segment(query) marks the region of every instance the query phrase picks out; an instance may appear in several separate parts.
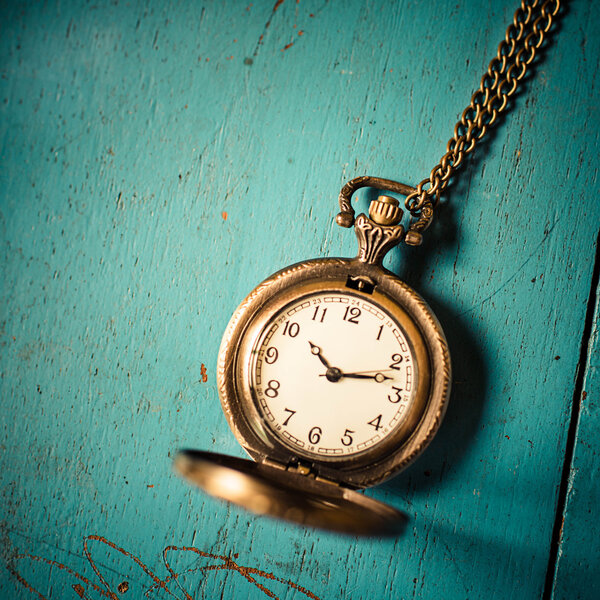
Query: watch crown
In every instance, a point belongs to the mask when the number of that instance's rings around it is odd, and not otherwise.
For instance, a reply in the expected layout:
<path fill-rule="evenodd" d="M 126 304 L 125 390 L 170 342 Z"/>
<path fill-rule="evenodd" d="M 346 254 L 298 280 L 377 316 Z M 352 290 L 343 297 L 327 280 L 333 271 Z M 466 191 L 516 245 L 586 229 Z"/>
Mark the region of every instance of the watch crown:
<path fill-rule="evenodd" d="M 399 205 L 398 200 L 390 196 L 382 195 L 375 200 L 371 201 L 369 209 L 369 216 L 376 224 L 387 226 L 397 225 L 402 218 L 403 212 Z"/>

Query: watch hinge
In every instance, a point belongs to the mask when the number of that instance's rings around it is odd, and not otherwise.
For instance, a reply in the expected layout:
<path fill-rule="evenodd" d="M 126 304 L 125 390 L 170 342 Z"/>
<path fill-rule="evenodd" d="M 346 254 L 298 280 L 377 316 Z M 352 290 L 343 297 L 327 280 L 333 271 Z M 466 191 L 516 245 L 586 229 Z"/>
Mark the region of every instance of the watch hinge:
<path fill-rule="evenodd" d="M 371 278 L 364 276 L 358 276 L 348 275 L 346 283 L 346 287 L 360 291 L 367 294 L 372 294 L 376 286 L 375 282 Z"/>
<path fill-rule="evenodd" d="M 319 475 L 318 469 L 313 463 L 301 461 L 302 460 L 294 459 L 288 464 L 287 470 L 291 472 L 297 473 L 316 480 L 319 481 L 331 484 L 338 485 L 336 482 Z"/>
<path fill-rule="evenodd" d="M 306 463 L 295 458 L 291 459 L 287 464 L 266 457 L 261 463 L 278 469 L 292 472 L 307 476 L 317 477 L 314 469 L 314 465 L 311 463 Z"/>
<path fill-rule="evenodd" d="M 335 485 L 339 487 L 340 484 L 330 479 L 323 477 L 318 474 L 318 470 L 313 463 L 302 461 L 296 458 L 291 459 L 287 465 L 283 463 L 268 458 L 264 458 L 262 464 L 282 470 L 298 474 L 323 482 Z"/>
<path fill-rule="evenodd" d="M 287 470 L 296 473 L 309 477 L 316 477 L 316 473 L 315 471 L 314 464 L 296 459 L 292 459 L 287 466 Z"/>

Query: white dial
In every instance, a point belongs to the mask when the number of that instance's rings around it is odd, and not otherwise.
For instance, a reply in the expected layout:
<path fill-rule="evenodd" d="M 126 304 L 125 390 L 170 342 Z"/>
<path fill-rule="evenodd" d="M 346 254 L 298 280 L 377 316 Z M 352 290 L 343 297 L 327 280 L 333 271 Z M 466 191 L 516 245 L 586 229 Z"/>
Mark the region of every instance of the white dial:
<path fill-rule="evenodd" d="M 258 339 L 251 365 L 251 384 L 256 404 L 268 426 L 287 446 L 302 454 L 315 455 L 321 458 L 352 455 L 368 450 L 391 436 L 403 422 L 416 392 L 417 369 L 413 351 L 403 330 L 393 317 L 377 304 L 352 293 L 322 292 L 306 296 L 288 305 L 267 323 Z"/>

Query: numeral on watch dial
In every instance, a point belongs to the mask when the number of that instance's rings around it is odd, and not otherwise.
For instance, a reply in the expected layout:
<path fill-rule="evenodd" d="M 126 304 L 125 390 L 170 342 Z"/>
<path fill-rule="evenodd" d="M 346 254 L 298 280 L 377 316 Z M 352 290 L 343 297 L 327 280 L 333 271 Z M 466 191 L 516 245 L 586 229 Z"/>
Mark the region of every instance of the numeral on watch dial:
<path fill-rule="evenodd" d="M 266 350 L 265 357 L 265 361 L 267 364 L 271 364 L 275 363 L 278 357 L 279 356 L 278 351 L 275 347 L 270 347 Z"/>
<path fill-rule="evenodd" d="M 352 436 L 350 435 L 355 433 L 355 431 L 348 429 L 346 429 L 344 434 L 341 439 L 341 443 L 345 446 L 349 446 L 352 444 L 353 440 Z"/>
<path fill-rule="evenodd" d="M 309 431 L 308 437 L 309 443 L 316 444 L 320 441 L 322 433 L 322 429 L 320 427 L 316 426 Z"/>
<path fill-rule="evenodd" d="M 268 382 L 268 386 L 265 390 L 265 395 L 271 398 L 275 398 L 279 395 L 280 382 L 276 380 L 271 380 Z"/>
<path fill-rule="evenodd" d="M 283 423 L 283 426 L 287 426 L 290 420 L 295 413 L 296 415 L 296 411 L 286 408 L 285 407 L 284 411 L 290 413 Z"/>
<path fill-rule="evenodd" d="M 327 308 L 322 308 L 318 306 L 316 306 L 311 320 L 316 321 L 323 323 L 325 316 L 327 312 Z"/>
<path fill-rule="evenodd" d="M 400 370 L 400 366 L 399 366 L 403 359 L 402 355 L 396 353 L 391 356 L 392 362 L 389 366 L 389 368 L 396 370 Z"/>
<path fill-rule="evenodd" d="M 392 386 L 392 388 L 395 392 L 396 396 L 394 398 L 390 395 L 388 395 L 388 399 L 390 403 L 395 404 L 396 404 L 401 401 L 401 397 L 400 395 L 403 390 L 401 388 L 394 386 Z"/>
<path fill-rule="evenodd" d="M 381 424 L 382 415 L 381 414 L 372 420 L 368 422 L 368 424 L 374 427 L 377 432 L 382 427 Z"/>
<path fill-rule="evenodd" d="M 355 324 L 360 324 L 358 320 L 361 315 L 361 310 L 356 307 L 346 307 L 343 317 L 343 320 L 347 321 L 347 322 Z"/>
<path fill-rule="evenodd" d="M 300 326 L 295 322 L 286 321 L 284 325 L 283 336 L 287 335 L 290 337 L 295 338 L 300 331 Z"/>

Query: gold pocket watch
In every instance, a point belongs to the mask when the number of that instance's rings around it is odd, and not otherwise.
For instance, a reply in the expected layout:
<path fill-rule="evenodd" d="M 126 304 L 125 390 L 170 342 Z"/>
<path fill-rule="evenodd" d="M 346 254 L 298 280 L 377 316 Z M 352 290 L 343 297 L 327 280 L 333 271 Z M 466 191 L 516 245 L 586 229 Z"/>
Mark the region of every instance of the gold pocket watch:
<path fill-rule="evenodd" d="M 381 483 L 406 466 L 423 451 L 440 425 L 450 391 L 450 359 L 446 341 L 438 321 L 421 296 L 381 265 L 385 253 L 406 238 L 399 201 L 385 195 L 370 203 L 370 218 L 363 214 L 354 219 L 349 197 L 358 187 L 370 186 L 408 194 L 414 189 L 389 180 L 361 176 L 342 189 L 339 222 L 344 225 L 353 222 L 360 247 L 356 259 L 326 258 L 303 261 L 277 272 L 255 288 L 235 311 L 224 335 L 219 354 L 217 376 L 221 403 L 233 433 L 257 464 L 221 455 L 188 451 L 179 454 L 176 465 L 180 472 L 213 494 L 242 505 L 251 510 L 317 526 L 364 534 L 395 532 L 405 519 L 397 510 L 352 491 Z"/>
<path fill-rule="evenodd" d="M 297 263 L 276 273 L 257 286 L 236 310 L 224 335 L 219 354 L 217 376 L 222 406 L 233 433 L 255 462 L 207 452 L 189 450 L 178 453 L 174 466 L 181 474 L 210 493 L 257 512 L 301 523 L 354 534 L 394 534 L 405 522 L 401 512 L 355 491 L 384 481 L 408 465 L 426 448 L 440 425 L 450 394 L 450 359 L 446 341 L 438 321 L 421 296 L 381 265 L 386 252 L 401 242 L 418 246 L 434 215 L 436 204 L 455 172 L 504 111 L 526 73 L 560 9 L 560 0 L 522 0 L 491 63 L 457 124 L 440 161 L 415 188 L 389 180 L 363 176 L 346 183 L 339 196 L 338 225 L 354 228 L 360 245 L 356 259 L 323 258 Z M 355 190 L 366 186 L 404 195 L 410 221 L 407 231 L 400 223 L 403 214 L 395 197 L 381 196 L 370 204 L 369 214 L 355 217 L 350 201 Z"/>

